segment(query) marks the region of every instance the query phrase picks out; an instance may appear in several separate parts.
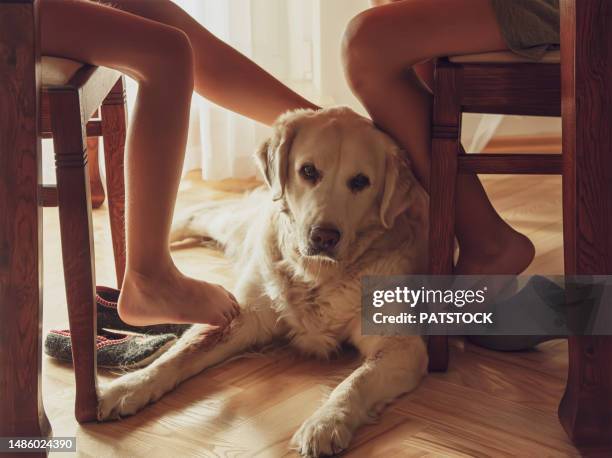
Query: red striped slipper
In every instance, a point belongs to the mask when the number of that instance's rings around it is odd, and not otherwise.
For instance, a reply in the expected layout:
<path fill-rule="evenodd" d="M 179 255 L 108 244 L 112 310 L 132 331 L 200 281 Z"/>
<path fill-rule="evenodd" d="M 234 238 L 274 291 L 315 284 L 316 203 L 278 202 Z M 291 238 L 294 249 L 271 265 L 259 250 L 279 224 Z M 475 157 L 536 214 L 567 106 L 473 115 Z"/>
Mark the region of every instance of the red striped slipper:
<path fill-rule="evenodd" d="M 96 338 L 97 361 L 98 367 L 130 369 L 146 366 L 162 354 L 177 340 L 177 336 L 173 334 L 145 335 L 129 334 L 122 334 L 101 330 Z M 72 348 L 69 330 L 51 330 L 45 339 L 45 353 L 53 358 L 72 363 Z"/>

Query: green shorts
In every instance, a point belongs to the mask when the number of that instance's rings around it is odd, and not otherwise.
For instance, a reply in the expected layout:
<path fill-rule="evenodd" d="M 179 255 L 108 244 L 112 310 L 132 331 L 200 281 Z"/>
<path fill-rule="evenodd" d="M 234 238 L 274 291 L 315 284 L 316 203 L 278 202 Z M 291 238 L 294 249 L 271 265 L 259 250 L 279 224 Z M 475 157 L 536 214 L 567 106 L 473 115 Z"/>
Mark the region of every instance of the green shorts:
<path fill-rule="evenodd" d="M 509 48 L 516 53 L 537 60 L 547 51 L 558 47 L 560 39 L 560 29 L 559 0 L 491 0 L 503 36 Z"/>

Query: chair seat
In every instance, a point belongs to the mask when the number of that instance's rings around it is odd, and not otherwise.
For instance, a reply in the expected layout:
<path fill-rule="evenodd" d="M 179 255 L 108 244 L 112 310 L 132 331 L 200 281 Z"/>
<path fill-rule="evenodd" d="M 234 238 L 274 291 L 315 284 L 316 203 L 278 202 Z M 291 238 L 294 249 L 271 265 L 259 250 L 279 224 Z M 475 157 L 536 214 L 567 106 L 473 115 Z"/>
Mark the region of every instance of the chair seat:
<path fill-rule="evenodd" d="M 87 121 L 101 105 L 121 77 L 121 73 L 113 69 L 95 66 L 68 59 L 48 56 L 42 56 L 41 61 L 42 68 L 41 75 L 43 90 L 41 101 L 41 133 L 51 133 L 50 97 L 68 93 L 78 94 L 81 106 L 81 111 Z M 113 103 L 124 103 L 125 93 L 122 91 L 114 96 L 117 100 Z"/>
<path fill-rule="evenodd" d="M 85 64 L 73 60 L 62 58 L 47 56 L 42 56 L 41 61 L 42 70 L 41 72 L 42 86 L 59 86 L 67 84 L 80 68 L 82 68 Z"/>
<path fill-rule="evenodd" d="M 553 50 L 545 53 L 540 60 L 535 60 L 522 56 L 510 51 L 491 52 L 456 56 L 449 57 L 449 60 L 454 63 L 531 63 L 554 64 L 560 64 L 560 50 Z"/>

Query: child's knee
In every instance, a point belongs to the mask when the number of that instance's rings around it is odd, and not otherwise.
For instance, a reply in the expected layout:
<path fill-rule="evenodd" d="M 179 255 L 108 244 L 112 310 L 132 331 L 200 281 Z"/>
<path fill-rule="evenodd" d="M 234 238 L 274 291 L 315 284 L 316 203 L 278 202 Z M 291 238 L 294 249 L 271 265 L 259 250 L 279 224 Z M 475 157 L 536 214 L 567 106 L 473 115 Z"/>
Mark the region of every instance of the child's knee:
<path fill-rule="evenodd" d="M 368 9 L 351 19 L 345 30 L 342 43 L 342 53 L 344 66 L 349 74 L 354 69 L 359 66 L 367 66 L 372 56 L 372 39 L 376 32 L 377 26 L 374 15 Z"/>
<path fill-rule="evenodd" d="M 373 82 L 384 70 L 384 58 L 385 50 L 381 49 L 382 41 L 380 37 L 382 30 L 381 18 L 374 8 L 363 12 L 353 18 L 349 23 L 344 33 L 342 45 L 342 56 L 345 73 L 348 81 L 354 90 L 358 92 L 365 86 Z"/>
<path fill-rule="evenodd" d="M 152 43 L 153 48 L 145 65 L 144 73 L 142 80 L 150 82 L 161 82 L 167 84 L 171 84 L 176 90 L 181 86 L 185 86 L 189 93 L 193 92 L 194 70 L 194 59 L 191 43 L 187 35 L 182 30 L 169 26 L 161 25 L 154 33 L 155 40 Z"/>
<path fill-rule="evenodd" d="M 349 84 L 356 93 L 364 92 L 371 88 L 380 88 L 380 84 L 391 77 L 395 77 L 418 62 L 418 49 L 410 43 L 418 43 L 418 36 L 411 40 L 405 38 L 413 27 L 409 18 L 403 18 L 402 23 L 398 25 L 390 15 L 395 13 L 384 8 L 370 8 L 357 15 L 349 23 L 343 36 L 342 55 L 344 68 Z M 403 42 L 399 46 L 397 42 L 398 36 L 402 36 Z M 401 35 L 394 27 L 402 27 Z"/>

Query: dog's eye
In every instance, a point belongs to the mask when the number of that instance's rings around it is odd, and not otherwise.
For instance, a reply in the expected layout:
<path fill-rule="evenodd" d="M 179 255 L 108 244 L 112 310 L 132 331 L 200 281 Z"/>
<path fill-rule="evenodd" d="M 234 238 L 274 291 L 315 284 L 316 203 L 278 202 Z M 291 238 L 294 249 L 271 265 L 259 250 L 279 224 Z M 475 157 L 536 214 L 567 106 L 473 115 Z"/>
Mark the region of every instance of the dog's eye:
<path fill-rule="evenodd" d="M 351 190 L 356 192 L 360 191 L 364 189 L 370 185 L 370 181 L 368 177 L 362 174 L 358 174 L 349 180 L 348 185 Z"/>
<path fill-rule="evenodd" d="M 308 181 L 314 182 L 318 180 L 320 178 L 320 174 L 319 172 L 314 165 L 310 164 L 304 164 L 300 169 L 300 175 L 305 179 Z"/>

